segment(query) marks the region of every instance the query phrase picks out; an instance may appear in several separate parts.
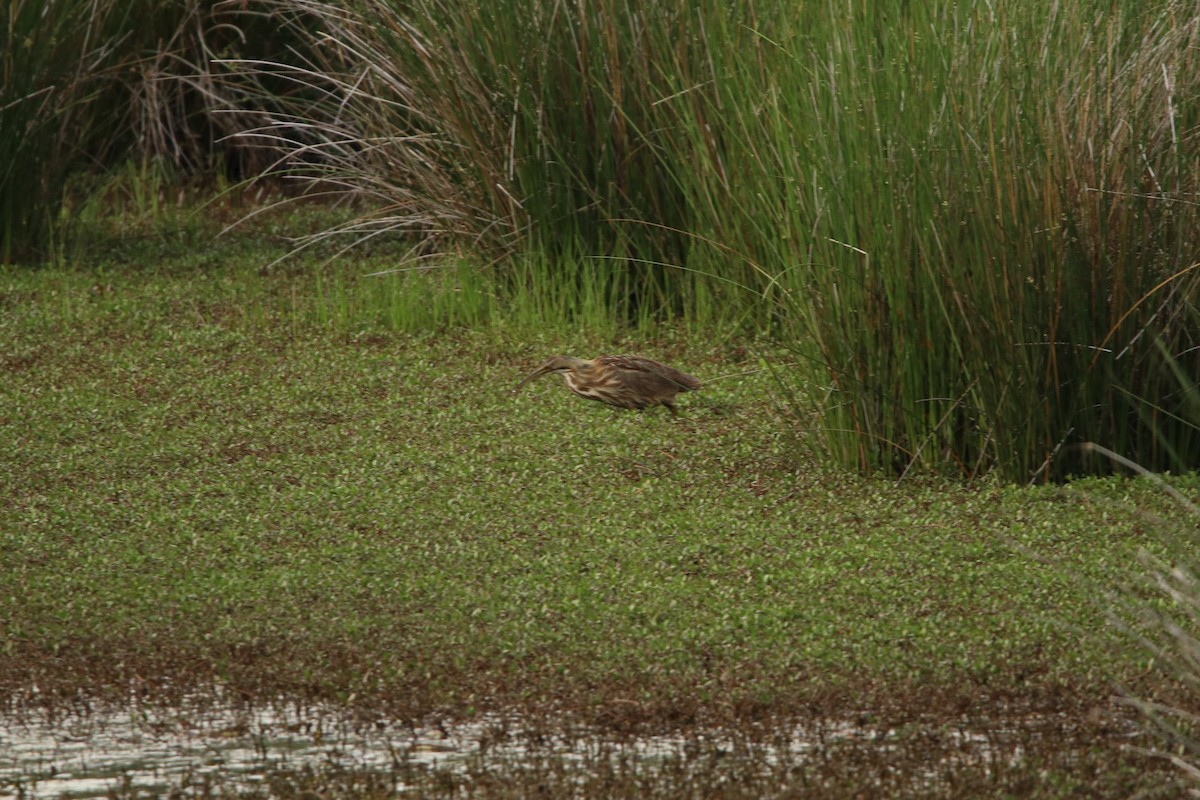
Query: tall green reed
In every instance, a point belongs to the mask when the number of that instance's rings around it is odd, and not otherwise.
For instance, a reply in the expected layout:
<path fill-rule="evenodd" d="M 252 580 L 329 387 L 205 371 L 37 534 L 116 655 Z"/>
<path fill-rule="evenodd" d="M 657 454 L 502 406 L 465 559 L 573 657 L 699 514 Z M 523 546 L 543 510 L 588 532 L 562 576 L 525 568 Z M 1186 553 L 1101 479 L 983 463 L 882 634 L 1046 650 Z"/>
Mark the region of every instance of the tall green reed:
<path fill-rule="evenodd" d="M 362 239 L 384 231 L 406 231 L 444 251 L 475 251 L 509 266 L 531 252 L 551 271 L 577 254 L 600 256 L 624 267 L 622 290 L 633 313 L 678 314 L 695 286 L 726 305 L 756 308 L 757 323 L 794 349 L 798 366 L 779 370 L 788 392 L 820 407 L 820 439 L 832 460 L 863 469 L 950 469 L 970 476 L 992 467 L 1017 480 L 1050 479 L 1098 467 L 1076 443 L 1100 440 L 1154 467 L 1196 465 L 1200 442 L 1171 423 L 1179 397 L 1162 353 L 1192 368 L 1197 239 L 1198 12 L 1180 1 L 1055 4 L 827 0 L 819 3 L 681 1 L 670 4 L 358 0 L 347 3 L 277 1 L 277 10 L 322 35 L 309 60 L 261 67 L 261 78 L 303 86 L 296 103 L 257 134 L 292 146 L 294 174 L 332 191 L 349 190 L 374 202 L 375 214 L 341 231 Z"/>
<path fill-rule="evenodd" d="M 59 210 L 71 163 L 93 144 L 108 112 L 99 101 L 103 93 L 93 79 L 99 65 L 110 63 L 113 43 L 104 36 L 108 10 L 88 0 L 15 0 L 0 7 L 0 249 L 0 261 L 7 263 L 35 256 L 44 248 Z"/>
<path fill-rule="evenodd" d="M 148 174 L 172 173 L 179 182 L 227 169 L 235 178 L 264 171 L 279 157 L 275 149 L 231 135 L 259 124 L 276 106 L 252 106 L 223 66 L 232 55 L 259 58 L 277 57 L 285 48 L 303 49 L 253 6 L 236 0 L 15 0 L 0 7 L 0 260 L 7 262 L 46 258 L 54 237 L 62 235 L 64 213 L 112 190 L 110 174 L 128 160 Z M 289 87 L 276 87 L 285 98 Z"/>
<path fill-rule="evenodd" d="M 324 31 L 315 59 L 259 66 L 263 80 L 291 80 L 312 90 L 301 103 L 253 135 L 293 144 L 292 175 L 325 190 L 347 189 L 373 202 L 374 213 L 338 232 L 365 239 L 381 231 L 401 231 L 436 242 L 439 249 L 470 250 L 501 262 L 519 252 L 541 251 L 548 267 L 579 253 L 620 260 L 629 292 L 664 315 L 683 310 L 672 273 L 690 246 L 687 205 L 670 166 L 690 142 L 676 134 L 675 111 L 662 100 L 687 89 L 706 55 L 696 34 L 704 19 L 697 0 L 651 8 L 610 0 L 589 5 L 522 0 L 507 3 L 373 0 L 298 3 L 282 0 L 274 5 L 282 19 Z"/>
<path fill-rule="evenodd" d="M 549 329 L 568 335 L 581 334 L 600 340 L 618 340 L 631 334 L 648 337 L 662 332 L 661 318 L 650 305 L 637 302 L 630 287 L 635 278 L 617 262 L 562 253 L 549 265 L 544 254 L 530 253 L 513 261 L 505 272 L 485 269 L 470 259 L 445 259 L 435 264 L 419 264 L 370 272 L 341 263 L 316 268 L 315 300 L 311 307 L 297 308 L 297 314 L 310 315 L 319 322 L 343 330 L 389 329 L 418 333 L 454 328 L 505 330 L 517 335 L 538 335 Z M 714 338 L 730 332 L 736 321 L 699 285 L 681 297 L 688 306 L 691 332 Z"/>
<path fill-rule="evenodd" d="M 1105 441 L 1155 467 L 1197 465 L 1200 441 L 1169 423 L 1175 389 L 1156 340 L 1178 361 L 1194 364 L 1197 226 L 1196 96 L 1197 12 L 1184 4 L 1040 6 L 1005 2 L 988 4 L 828 2 L 795 10 L 774 5 L 753 30 L 735 21 L 711 34 L 722 46 L 712 117 L 723 121 L 722 168 L 732 178 L 714 186 L 717 163 L 679 172 L 698 218 L 692 226 L 739 250 L 745 261 L 773 274 L 763 297 L 783 309 L 785 336 L 801 361 L 818 367 L 785 374 L 824 410 L 820 426 L 826 451 L 837 461 L 865 469 L 949 468 L 970 475 L 995 467 L 1014 480 L 1045 479 L 1088 469 L 1079 441 Z M 1146 401 L 1161 405 L 1156 428 L 1143 424 Z M 1162 444 L 1164 435 L 1183 445 L 1171 458 Z"/>

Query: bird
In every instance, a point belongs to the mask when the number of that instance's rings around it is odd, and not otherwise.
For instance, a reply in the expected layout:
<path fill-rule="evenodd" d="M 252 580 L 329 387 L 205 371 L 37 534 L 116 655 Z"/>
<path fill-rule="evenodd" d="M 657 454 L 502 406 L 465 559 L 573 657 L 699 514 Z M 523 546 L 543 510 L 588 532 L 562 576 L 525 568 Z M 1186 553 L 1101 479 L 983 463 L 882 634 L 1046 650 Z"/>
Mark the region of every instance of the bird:
<path fill-rule="evenodd" d="M 514 394 L 528 383 L 546 374 L 557 373 L 562 375 L 568 388 L 577 395 L 625 409 L 643 409 L 658 405 L 666 407 L 674 417 L 679 415 L 673 403 L 676 393 L 699 390 L 702 385 L 698 379 L 669 366 L 645 357 L 633 355 L 615 356 L 600 356 L 591 360 L 565 356 L 553 356 L 527 377 L 513 390 Z"/>

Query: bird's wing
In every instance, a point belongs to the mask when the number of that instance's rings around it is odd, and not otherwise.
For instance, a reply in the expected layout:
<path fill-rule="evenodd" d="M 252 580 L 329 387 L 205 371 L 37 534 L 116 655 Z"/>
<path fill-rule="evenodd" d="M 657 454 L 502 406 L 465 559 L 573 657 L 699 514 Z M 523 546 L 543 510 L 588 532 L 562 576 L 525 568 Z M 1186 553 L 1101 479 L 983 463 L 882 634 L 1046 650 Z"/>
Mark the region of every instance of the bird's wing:
<path fill-rule="evenodd" d="M 603 364 L 621 372 L 623 380 L 628 384 L 644 386 L 653 390 L 694 391 L 702 387 L 700 381 L 694 377 L 662 363 L 639 356 L 602 356 L 596 359 L 594 363 Z"/>

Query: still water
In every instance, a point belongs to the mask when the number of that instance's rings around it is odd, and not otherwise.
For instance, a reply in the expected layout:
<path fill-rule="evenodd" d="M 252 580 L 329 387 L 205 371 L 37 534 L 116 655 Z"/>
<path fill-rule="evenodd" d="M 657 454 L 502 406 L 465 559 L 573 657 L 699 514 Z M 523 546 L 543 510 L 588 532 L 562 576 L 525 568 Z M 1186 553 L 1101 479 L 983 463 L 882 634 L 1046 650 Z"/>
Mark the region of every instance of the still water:
<path fill-rule="evenodd" d="M 338 766 L 351 768 L 389 770 L 399 759 L 431 764 L 472 754 L 495 722 L 488 719 L 450 731 L 441 726 L 427 729 L 353 725 L 336 711 L 316 706 L 281 703 L 247 708 L 207 697 L 187 699 L 170 709 L 133 705 L 66 713 L 25 712 L 0 717 L 0 797 L 53 798 L 102 796 L 116 788 L 156 794 L 217 779 L 225 788 L 249 787 L 264 780 L 272 770 Z"/>
<path fill-rule="evenodd" d="M 0 797 L 30 798 L 97 797 L 116 790 L 122 795 L 205 795 L 208 787 L 217 786 L 227 795 L 267 787 L 271 775 L 281 770 L 332 769 L 366 770 L 391 776 L 391 790 L 417 789 L 396 776 L 411 775 L 417 769 L 462 770 L 474 759 L 520 764 L 550 753 L 562 762 L 593 770 L 600 756 L 653 765 L 671 760 L 746 760 L 745 731 L 740 738 L 719 730 L 676 736 L 644 736 L 619 739 L 576 729 L 569 736 L 545 735 L 520 717 L 488 716 L 467 723 L 413 727 L 387 723 L 354 724 L 337 708 L 284 702 L 248 707 L 208 695 L 186 699 L 168 708 L 144 706 L 134 702 L 118 707 L 49 713 L 40 711 L 0 714 Z M 920 755 L 910 778 L 919 785 L 934 780 L 946 769 L 973 765 L 989 773 L 1021 763 L 1027 739 L 996 728 L 994 723 L 981 728 L 968 725 L 907 732 L 846 722 L 824 721 L 818 729 L 798 725 L 753 745 L 751 771 L 780 769 L 827 757 L 831 746 L 864 746 L 874 751 L 914 748 Z M 1037 721 L 1027 717 L 1021 729 Z"/>

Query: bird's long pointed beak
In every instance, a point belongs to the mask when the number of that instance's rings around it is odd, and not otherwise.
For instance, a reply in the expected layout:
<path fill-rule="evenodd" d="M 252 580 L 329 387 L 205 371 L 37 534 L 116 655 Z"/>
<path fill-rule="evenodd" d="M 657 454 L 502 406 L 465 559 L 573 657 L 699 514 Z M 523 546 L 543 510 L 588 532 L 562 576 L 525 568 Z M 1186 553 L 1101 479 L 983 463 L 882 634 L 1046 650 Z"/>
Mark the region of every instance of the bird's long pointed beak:
<path fill-rule="evenodd" d="M 513 390 L 513 394 L 517 393 L 528 383 L 540 377 L 550 371 L 547 367 L 543 366 L 529 375 L 518 384 Z"/>

